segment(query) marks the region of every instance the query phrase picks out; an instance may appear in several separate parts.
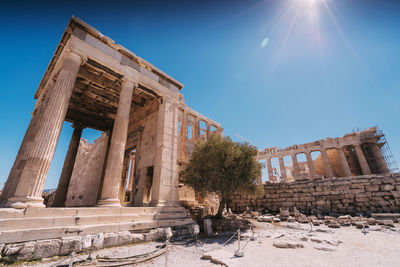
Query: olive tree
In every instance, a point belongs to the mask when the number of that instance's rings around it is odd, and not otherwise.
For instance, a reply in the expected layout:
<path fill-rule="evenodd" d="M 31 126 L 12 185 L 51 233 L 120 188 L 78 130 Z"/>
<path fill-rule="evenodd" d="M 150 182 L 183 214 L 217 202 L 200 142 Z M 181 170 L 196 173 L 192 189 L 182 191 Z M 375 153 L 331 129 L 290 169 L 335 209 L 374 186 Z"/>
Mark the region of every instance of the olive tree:
<path fill-rule="evenodd" d="M 254 192 L 256 189 L 256 179 L 261 176 L 261 171 L 262 165 L 256 160 L 257 148 L 247 143 L 234 142 L 228 137 L 222 137 L 216 134 L 212 134 L 206 142 L 202 142 L 197 143 L 189 161 L 185 165 L 181 171 L 180 174 L 186 184 L 192 187 L 197 192 L 203 194 L 215 192 L 220 197 L 220 205 L 216 216 L 221 217 L 224 206 L 231 195 L 238 192 Z"/>

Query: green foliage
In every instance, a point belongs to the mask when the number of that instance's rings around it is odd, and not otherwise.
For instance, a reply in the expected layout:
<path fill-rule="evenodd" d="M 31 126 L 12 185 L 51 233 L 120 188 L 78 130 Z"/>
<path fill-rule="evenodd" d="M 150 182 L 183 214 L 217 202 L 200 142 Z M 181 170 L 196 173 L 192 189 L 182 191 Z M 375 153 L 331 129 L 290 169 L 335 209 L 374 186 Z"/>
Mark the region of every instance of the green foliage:
<path fill-rule="evenodd" d="M 189 161 L 181 172 L 180 175 L 189 186 L 193 187 L 196 192 L 204 193 L 216 192 L 220 197 L 222 203 L 225 203 L 229 196 L 237 192 L 255 192 L 256 188 L 255 184 L 257 177 L 261 176 L 261 164 L 255 158 L 257 152 L 257 148 L 247 143 L 234 142 L 228 137 L 222 137 L 214 133 L 205 143 L 197 143 Z"/>

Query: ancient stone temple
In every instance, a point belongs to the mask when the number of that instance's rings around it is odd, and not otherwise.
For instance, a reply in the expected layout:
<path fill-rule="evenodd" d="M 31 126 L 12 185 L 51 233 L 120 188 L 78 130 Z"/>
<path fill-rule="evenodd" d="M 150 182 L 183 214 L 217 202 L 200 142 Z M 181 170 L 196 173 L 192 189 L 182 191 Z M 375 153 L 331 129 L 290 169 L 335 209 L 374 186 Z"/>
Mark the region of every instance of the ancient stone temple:
<path fill-rule="evenodd" d="M 390 153 L 388 153 L 387 144 L 383 133 L 374 126 L 368 129 L 347 134 L 340 138 L 329 138 L 299 145 L 295 145 L 285 148 L 270 147 L 259 152 L 257 159 L 266 160 L 269 182 L 302 180 L 307 179 L 339 177 L 349 177 L 362 175 L 381 174 L 393 173 L 398 171 Z M 271 163 L 272 158 L 277 158 L 279 162 L 279 168 L 274 168 Z M 306 161 L 300 163 L 298 157 L 301 153 L 305 155 Z M 287 156 L 291 161 L 290 165 L 286 167 L 284 159 Z M 316 159 L 312 159 L 311 153 L 318 152 L 319 154 Z"/>
<path fill-rule="evenodd" d="M 178 163 L 189 155 L 196 141 L 207 139 L 212 132 L 223 134 L 220 125 L 187 107 L 180 91 L 184 86 L 176 80 L 77 18 L 72 16 L 35 95 L 36 103 L 31 120 L 1 195 L 0 221 L 2 220 L 0 243 L 17 242 L 47 238 L 60 238 L 73 228 L 80 234 L 94 234 L 100 231 L 106 231 L 141 229 L 192 223 L 179 203 L 178 192 Z M 45 208 L 42 196 L 43 189 L 64 121 L 72 123 L 73 132 L 56 192 L 50 208 Z M 101 137 L 93 144 L 85 143 L 81 138 L 83 128 L 92 128 L 102 132 Z M 14 231 L 22 232 L 17 238 Z"/>

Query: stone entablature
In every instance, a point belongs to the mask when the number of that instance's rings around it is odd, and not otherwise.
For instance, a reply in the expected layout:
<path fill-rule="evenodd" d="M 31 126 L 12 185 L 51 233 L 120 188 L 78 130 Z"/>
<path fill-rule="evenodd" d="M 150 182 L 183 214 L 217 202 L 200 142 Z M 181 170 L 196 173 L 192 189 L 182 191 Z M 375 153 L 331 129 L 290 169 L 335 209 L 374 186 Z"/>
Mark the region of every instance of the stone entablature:
<path fill-rule="evenodd" d="M 290 180 L 287 173 L 288 169 L 285 165 L 283 157 L 287 156 L 291 157 L 292 163 L 291 169 L 292 179 L 297 180 L 304 179 L 297 157 L 298 154 L 305 154 L 307 160 L 308 178 L 313 179 L 320 176 L 327 177 L 345 177 L 383 173 L 390 172 L 380 148 L 385 144 L 379 141 L 383 135 L 377 134 L 377 127 L 372 127 L 366 130 L 347 134 L 340 138 L 329 138 L 304 144 L 296 145 L 284 148 L 271 147 L 258 152 L 257 160 L 266 160 L 268 172 L 269 180 L 273 182 L 278 181 L 271 164 L 271 158 L 279 158 L 280 174 L 280 180 L 285 181 Z M 320 152 L 320 156 L 316 160 L 312 160 L 311 153 L 315 151 Z M 322 161 L 321 168 L 316 168 L 315 164 L 317 160 Z M 335 161 L 339 161 L 340 167 L 336 167 Z M 333 150 L 337 152 L 332 153 Z"/>

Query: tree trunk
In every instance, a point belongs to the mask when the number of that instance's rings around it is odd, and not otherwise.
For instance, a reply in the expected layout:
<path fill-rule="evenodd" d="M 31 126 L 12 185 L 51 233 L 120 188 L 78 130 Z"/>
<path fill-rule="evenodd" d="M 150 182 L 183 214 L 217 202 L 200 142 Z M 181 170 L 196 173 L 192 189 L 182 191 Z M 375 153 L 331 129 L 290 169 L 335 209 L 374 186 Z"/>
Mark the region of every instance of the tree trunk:
<path fill-rule="evenodd" d="M 225 206 L 226 202 L 225 198 L 221 198 L 220 205 L 219 203 L 218 213 L 214 216 L 217 218 L 223 218 L 222 215 L 223 210 Z"/>

